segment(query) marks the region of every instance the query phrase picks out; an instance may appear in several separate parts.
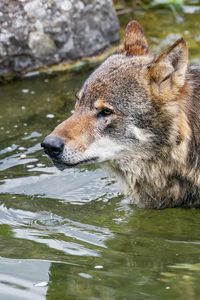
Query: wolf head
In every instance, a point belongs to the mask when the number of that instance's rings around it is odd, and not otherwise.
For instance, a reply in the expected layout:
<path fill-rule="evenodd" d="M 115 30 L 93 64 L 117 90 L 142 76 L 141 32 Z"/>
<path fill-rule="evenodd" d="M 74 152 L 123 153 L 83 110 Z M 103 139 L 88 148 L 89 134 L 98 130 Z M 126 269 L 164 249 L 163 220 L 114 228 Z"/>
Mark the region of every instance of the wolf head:
<path fill-rule="evenodd" d="M 104 162 L 116 162 L 128 157 L 138 164 L 142 161 L 148 160 L 168 153 L 173 146 L 181 142 L 184 138 L 187 127 L 186 121 L 182 117 L 182 107 L 185 100 L 187 67 L 188 63 L 188 53 L 185 41 L 181 39 L 156 57 L 150 54 L 147 42 L 142 28 L 135 20 L 127 25 L 124 42 L 119 53 L 111 56 L 97 69 L 90 75 L 77 95 L 75 110 L 72 116 L 57 126 L 49 136 L 41 144 L 56 166 L 61 169 L 93 161 Z"/>

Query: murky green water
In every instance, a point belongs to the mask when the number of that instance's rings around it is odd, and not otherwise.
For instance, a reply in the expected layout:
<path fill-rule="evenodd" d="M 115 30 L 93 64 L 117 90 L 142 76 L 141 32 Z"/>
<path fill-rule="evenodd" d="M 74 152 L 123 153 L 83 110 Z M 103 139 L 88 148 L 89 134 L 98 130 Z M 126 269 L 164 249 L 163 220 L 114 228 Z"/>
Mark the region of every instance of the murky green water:
<path fill-rule="evenodd" d="M 0 160 L 0 193 L 0 300 L 45 300 L 89 300 L 176 299 L 200 299 L 200 210 L 193 209 L 143 210 L 135 209 L 128 204 L 128 200 L 121 195 L 115 182 L 107 178 L 105 173 L 97 166 L 93 165 L 59 172 L 53 167 L 40 148 L 40 142 L 59 122 L 69 116 L 74 104 L 74 95 L 88 74 L 84 73 L 47 78 L 31 79 L 16 81 L 0 87 L 1 110 L 0 115 L 0 139 L 1 143 Z M 154 47 L 169 33 L 177 34 L 181 32 L 190 41 L 192 58 L 200 57 L 199 44 L 195 39 L 199 34 L 199 15 L 185 15 L 182 23 L 176 25 L 172 13 L 138 13 L 137 19 L 141 19 Z M 127 16 L 120 19 L 124 26 L 127 21 Z M 171 34 L 168 39 L 175 38 Z"/>

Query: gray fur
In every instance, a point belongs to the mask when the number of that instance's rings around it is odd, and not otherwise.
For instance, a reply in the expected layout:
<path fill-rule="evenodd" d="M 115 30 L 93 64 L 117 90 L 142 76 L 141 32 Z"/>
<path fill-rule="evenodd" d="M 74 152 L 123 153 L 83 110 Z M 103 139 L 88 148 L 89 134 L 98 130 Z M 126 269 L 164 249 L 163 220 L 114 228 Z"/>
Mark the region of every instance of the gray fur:
<path fill-rule="evenodd" d="M 104 162 L 120 181 L 125 192 L 132 195 L 133 202 L 140 207 L 156 208 L 173 207 L 196 207 L 200 205 L 200 140 L 199 136 L 200 122 L 200 68 L 186 68 L 187 64 L 184 41 L 180 40 L 157 59 L 149 54 L 144 56 L 128 56 L 124 54 L 116 54 L 107 59 L 85 82 L 79 94 L 74 115 L 56 128 L 52 134 L 62 137 L 65 141 L 65 147 L 62 155 L 56 158 L 56 163 L 61 169 L 67 167 L 94 160 Z M 103 116 L 94 105 L 100 101 L 114 110 L 110 116 Z"/>

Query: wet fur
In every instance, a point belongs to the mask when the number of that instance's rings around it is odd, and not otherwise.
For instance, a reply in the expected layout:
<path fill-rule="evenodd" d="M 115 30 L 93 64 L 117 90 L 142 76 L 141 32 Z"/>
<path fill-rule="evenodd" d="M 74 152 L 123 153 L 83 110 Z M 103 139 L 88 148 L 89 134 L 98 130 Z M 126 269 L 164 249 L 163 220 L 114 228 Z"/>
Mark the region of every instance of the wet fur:
<path fill-rule="evenodd" d="M 132 168 L 130 161 L 122 161 L 117 171 L 117 175 L 120 179 L 124 183 L 128 193 L 132 193 L 135 202 L 141 207 L 161 208 L 170 207 L 200 207 L 200 113 L 200 68 L 191 66 L 188 70 L 187 75 L 187 90 L 181 95 L 183 103 L 180 112 L 179 136 L 177 136 L 177 143 L 172 147 L 167 147 L 153 159 L 146 161 L 136 169 L 134 165 L 134 174 L 131 170 Z M 133 185 L 136 188 L 132 189 Z M 114 166 L 114 173 L 116 167 Z M 126 181 L 124 179 L 126 175 Z"/>
<path fill-rule="evenodd" d="M 179 113 L 180 117 L 178 129 L 179 133 L 176 137 L 178 142 L 172 147 L 169 145 L 163 148 L 161 153 L 157 153 L 157 156 L 142 163 L 139 158 L 139 165 L 136 164 L 132 165 L 130 157 L 122 159 L 122 160 L 110 165 L 110 168 L 118 178 L 124 190 L 128 194 L 132 194 L 134 201 L 139 207 L 154 208 L 179 207 L 200 207 L 200 113 L 200 68 L 192 66 L 188 68 L 187 77 L 187 90 L 181 95 L 183 103 Z"/>
<path fill-rule="evenodd" d="M 141 26 L 136 22 L 131 22 L 127 28 L 124 44 L 119 53 L 110 57 L 90 76 L 79 93 L 74 115 L 54 129 L 51 135 L 60 136 L 65 140 L 65 148 L 63 154 L 56 160 L 61 164 L 78 164 L 85 161 L 89 161 L 97 158 L 104 163 L 111 172 L 115 174 L 122 186 L 124 191 L 132 195 L 133 202 L 140 207 L 156 208 L 175 207 L 200 207 L 200 67 L 188 67 L 187 48 L 185 40 L 179 40 L 158 56 L 151 55 L 148 51 L 148 45 Z M 115 111 L 112 116 L 104 119 L 98 118 L 95 111 L 100 111 L 105 107 L 111 108 Z"/>

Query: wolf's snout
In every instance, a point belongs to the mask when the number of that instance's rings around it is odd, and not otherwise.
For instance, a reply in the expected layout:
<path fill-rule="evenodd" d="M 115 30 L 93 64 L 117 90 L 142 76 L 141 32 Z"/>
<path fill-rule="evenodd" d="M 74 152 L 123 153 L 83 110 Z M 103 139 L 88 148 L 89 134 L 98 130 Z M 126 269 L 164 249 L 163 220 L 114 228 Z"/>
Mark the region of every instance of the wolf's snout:
<path fill-rule="evenodd" d="M 45 140 L 41 143 L 41 147 L 43 147 L 46 154 L 47 154 L 52 157 L 55 157 L 62 153 L 64 148 L 64 140 L 62 138 L 55 136 L 49 136 L 44 139 Z"/>

